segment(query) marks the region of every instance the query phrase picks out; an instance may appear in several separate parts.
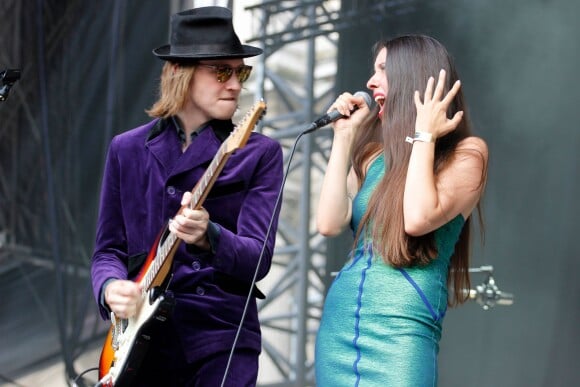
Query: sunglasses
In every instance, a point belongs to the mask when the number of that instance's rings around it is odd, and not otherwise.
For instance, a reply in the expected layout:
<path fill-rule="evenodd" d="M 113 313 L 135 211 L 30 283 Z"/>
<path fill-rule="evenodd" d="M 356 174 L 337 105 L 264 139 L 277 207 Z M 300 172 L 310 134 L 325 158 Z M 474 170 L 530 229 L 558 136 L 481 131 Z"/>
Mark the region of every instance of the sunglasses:
<path fill-rule="evenodd" d="M 246 65 L 243 64 L 239 66 L 234 68 L 228 65 L 213 65 L 198 63 L 197 66 L 201 66 L 209 68 L 213 70 L 216 74 L 217 81 L 221 83 L 227 82 L 235 72 L 238 79 L 240 83 L 244 83 L 249 77 L 252 70 L 252 66 Z"/>

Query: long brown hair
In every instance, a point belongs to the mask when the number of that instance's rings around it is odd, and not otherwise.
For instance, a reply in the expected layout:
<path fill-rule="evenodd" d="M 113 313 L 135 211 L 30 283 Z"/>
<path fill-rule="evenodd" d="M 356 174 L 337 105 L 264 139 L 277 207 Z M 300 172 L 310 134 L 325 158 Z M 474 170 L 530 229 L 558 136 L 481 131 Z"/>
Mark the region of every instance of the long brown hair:
<path fill-rule="evenodd" d="M 185 105 L 189 96 L 190 86 L 195 69 L 195 65 L 186 65 L 169 62 L 165 62 L 161 72 L 161 76 L 159 90 L 159 98 L 150 109 L 146 110 L 149 116 L 160 118 L 166 118 L 177 114 Z"/>
<path fill-rule="evenodd" d="M 404 140 L 414 132 L 416 113 L 413 97 L 415 90 L 425 90 L 428 79 L 432 76 L 436 78 L 442 68 L 448 73 L 444 92 L 447 93 L 458 77 L 452 60 L 444 46 L 433 38 L 421 35 L 406 35 L 387 41 L 379 41 L 373 48 L 375 58 L 383 48 L 387 48 L 386 69 L 388 84 L 388 93 L 385 103 L 382 130 L 382 144 L 384 148 L 386 171 L 384 176 L 371 196 L 367 210 L 360 221 L 357 238 L 366 225 L 373 223 L 374 249 L 378 251 L 386 262 L 395 267 L 407 267 L 425 265 L 437 257 L 437 249 L 434 238 L 434 232 L 418 237 L 409 236 L 404 230 L 403 207 L 403 195 L 407 171 L 412 147 Z M 468 290 L 470 286 L 469 272 L 470 234 L 471 222 L 469 217 L 463 227 L 451 261 L 448 285 L 453 285 L 453 291 L 450 295 L 449 305 L 457 305 L 468 299 Z M 434 169 L 435 175 L 457 155 L 456 148 L 459 141 L 471 135 L 471 125 L 462 93 L 460 89 L 449 108 L 448 116 L 452 116 L 458 111 L 464 111 L 463 118 L 455 130 L 437 140 L 435 150 L 435 162 Z M 377 149 L 376 141 L 369 144 L 357 137 L 353 150 L 353 166 L 361 182 L 364 158 L 356 155 L 370 155 L 369 149 Z M 482 226 L 481 210 L 478 203 L 479 220 Z M 483 174 L 482 184 L 486 181 Z"/>

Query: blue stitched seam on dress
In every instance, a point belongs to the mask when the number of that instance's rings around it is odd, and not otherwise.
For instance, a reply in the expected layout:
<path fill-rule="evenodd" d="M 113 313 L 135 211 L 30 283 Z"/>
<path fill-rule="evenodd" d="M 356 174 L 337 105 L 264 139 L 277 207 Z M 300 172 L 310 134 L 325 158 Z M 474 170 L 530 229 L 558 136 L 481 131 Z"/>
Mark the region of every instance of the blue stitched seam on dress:
<path fill-rule="evenodd" d="M 361 378 L 361 376 L 358 370 L 358 364 L 361 358 L 361 353 L 360 348 L 357 343 L 360 333 L 359 329 L 360 317 L 360 310 L 362 306 L 362 301 L 361 301 L 365 279 L 366 279 L 366 271 L 370 268 L 372 261 L 373 253 L 372 248 L 372 244 L 369 244 L 369 257 L 367 261 L 367 265 L 361 273 L 361 280 L 359 284 L 359 289 L 357 299 L 357 309 L 355 315 L 356 316 L 355 323 L 355 335 L 353 339 L 353 345 L 355 348 L 357 356 L 353 364 L 353 370 L 356 376 L 355 387 L 358 386 Z"/>
<path fill-rule="evenodd" d="M 348 254 L 347 259 L 352 261 L 351 262 L 347 267 L 347 269 L 353 268 L 351 267 L 356 264 L 356 263 L 360 257 L 361 256 L 357 256 L 355 259 L 355 253 L 356 249 L 354 249 Z"/>
<path fill-rule="evenodd" d="M 427 298 L 422 290 L 419 286 L 404 269 L 400 268 L 398 268 L 398 269 L 408 281 L 416 290 L 421 298 L 428 309 L 436 323 L 438 321 L 444 316 L 445 312 L 444 312 L 440 314 L 435 312 L 435 311 L 429 302 Z"/>
<path fill-rule="evenodd" d="M 444 315 L 445 316 L 447 309 L 447 303 L 445 303 L 443 310 L 440 314 L 440 319 L 443 319 Z M 440 310 L 441 306 L 441 297 L 439 297 L 439 303 L 437 309 L 438 310 Z M 444 282 L 441 276 L 441 273 L 439 273 L 439 281 L 440 283 L 444 283 Z"/>
<path fill-rule="evenodd" d="M 355 264 L 358 259 L 357 257 L 357 259 L 353 259 L 353 261 L 347 268 L 346 266 L 341 269 L 337 274 L 334 281 L 338 280 L 340 277 L 343 271 L 343 270 L 347 270 L 349 269 Z M 354 250 L 353 250 L 348 254 L 347 259 L 351 260 L 350 259 L 354 256 Z"/>

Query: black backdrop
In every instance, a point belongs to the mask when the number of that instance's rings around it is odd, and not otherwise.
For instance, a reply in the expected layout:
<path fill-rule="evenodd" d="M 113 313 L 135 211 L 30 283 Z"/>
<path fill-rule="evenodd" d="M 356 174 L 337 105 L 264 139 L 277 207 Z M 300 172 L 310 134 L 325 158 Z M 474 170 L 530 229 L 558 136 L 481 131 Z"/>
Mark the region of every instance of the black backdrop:
<path fill-rule="evenodd" d="M 570 386 L 578 380 L 580 309 L 578 276 L 580 261 L 574 240 L 579 227 L 580 175 L 578 171 L 580 138 L 576 105 L 580 99 L 576 73 L 580 65 L 577 39 L 580 33 L 576 20 L 580 7 L 574 0 L 450 0 L 446 1 L 410 1 L 412 11 L 368 20 L 342 36 L 339 52 L 339 90 L 360 90 L 370 72 L 370 45 L 377 37 L 409 32 L 429 33 L 442 41 L 455 57 L 478 133 L 486 139 L 490 147 L 490 168 L 484 208 L 487 229 L 484 247 L 476 247 L 473 266 L 491 264 L 500 289 L 515 294 L 515 305 L 483 311 L 475 302 L 450 311 L 446 318 L 441 346 L 441 386 Z M 26 261 L 0 271 L 0 348 L 0 372 L 10 378 L 53 355 L 64 343 L 72 359 L 83 351 L 83 345 L 102 334 L 103 324 L 85 318 L 96 312 L 87 282 L 86 267 L 91 248 L 102 162 L 110 136 L 145 121 L 143 110 L 152 102 L 160 64 L 151 58 L 150 49 L 166 42 L 168 3 L 110 0 L 94 2 L 74 1 L 2 0 L 3 23 L 18 19 L 16 34 L 0 38 L 0 68 L 21 67 L 24 73 L 6 102 L 0 103 L 0 128 L 10 127 L 19 142 L 0 141 L 0 154 L 3 170 L 19 172 L 13 181 L 29 180 L 29 197 L 22 191 L 2 196 L 3 219 L 14 209 L 28 208 L 13 235 L 15 241 L 55 253 L 51 240 L 61 239 L 60 251 L 72 268 L 65 274 Z M 31 213 L 43 214 L 40 219 L 55 218 L 38 225 Z M 51 200 L 56 202 L 57 213 L 50 212 Z M 12 257 L 1 256 L 3 268 Z M 55 317 L 60 308 L 64 322 Z M 73 233 L 75 243 L 64 236 Z M 56 199 L 47 194 L 50 186 Z M 1 187 L 11 185 L 0 179 Z M 64 337 L 59 344 L 59 329 Z"/>
<path fill-rule="evenodd" d="M 0 231 L 9 230 L 7 244 L 0 247 L 0 385 L 53 361 L 65 360 L 67 377 L 71 380 L 84 369 L 74 369 L 73 363 L 89 346 L 103 342 L 107 326 L 98 316 L 88 277 L 88 266 L 92 249 L 101 175 L 107 146 L 113 135 L 143 123 L 148 118 L 143 111 L 154 101 L 161 62 L 152 55 L 151 48 L 167 43 L 170 2 L 144 2 L 132 0 L 109 0 L 93 2 L 78 0 L 1 0 L 0 5 L 0 69 L 22 68 L 21 79 L 15 84 L 5 102 L 0 103 Z"/>

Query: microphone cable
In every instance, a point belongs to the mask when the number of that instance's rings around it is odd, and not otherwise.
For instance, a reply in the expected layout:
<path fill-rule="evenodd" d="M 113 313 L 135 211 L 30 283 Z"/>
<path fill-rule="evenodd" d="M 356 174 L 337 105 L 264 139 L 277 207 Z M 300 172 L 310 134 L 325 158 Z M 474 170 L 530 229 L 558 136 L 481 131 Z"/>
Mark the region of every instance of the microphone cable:
<path fill-rule="evenodd" d="M 299 134 L 295 141 L 291 152 L 289 156 L 287 165 L 279 192 L 277 197 L 272 215 L 267 229 L 262 247 L 251 283 L 242 314 L 230 352 L 220 387 L 224 387 L 227 377 L 237 342 L 244 322 L 252 295 L 258 272 L 265 250 L 268 238 L 270 234 L 275 216 L 276 208 L 280 205 L 280 201 L 290 169 L 290 165 L 296 150 L 297 145 L 301 137 L 305 134 L 310 132 L 309 128 Z"/>

